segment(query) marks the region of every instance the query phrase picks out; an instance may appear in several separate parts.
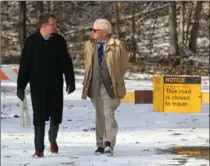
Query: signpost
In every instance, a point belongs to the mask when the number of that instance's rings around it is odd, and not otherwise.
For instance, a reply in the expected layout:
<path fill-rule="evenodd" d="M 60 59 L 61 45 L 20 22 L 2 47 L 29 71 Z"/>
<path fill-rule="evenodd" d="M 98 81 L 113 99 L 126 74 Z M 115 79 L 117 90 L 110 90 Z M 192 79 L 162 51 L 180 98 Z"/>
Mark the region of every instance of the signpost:
<path fill-rule="evenodd" d="M 201 89 L 201 77 L 181 76 L 154 76 L 153 83 L 153 111 L 156 112 L 161 112 L 182 113 L 200 113 L 201 111 L 201 102 L 202 102 L 201 98 L 202 94 Z"/>

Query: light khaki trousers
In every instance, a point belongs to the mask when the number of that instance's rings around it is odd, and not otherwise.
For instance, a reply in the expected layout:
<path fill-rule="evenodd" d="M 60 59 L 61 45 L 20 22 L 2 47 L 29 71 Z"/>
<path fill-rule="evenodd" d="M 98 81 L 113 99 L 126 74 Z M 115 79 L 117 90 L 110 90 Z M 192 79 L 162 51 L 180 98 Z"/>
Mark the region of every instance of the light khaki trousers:
<path fill-rule="evenodd" d="M 120 99 L 116 98 L 114 99 L 110 98 L 105 88 L 103 83 L 100 83 L 100 88 L 99 97 L 92 99 L 91 100 L 96 111 L 96 143 L 97 147 L 104 147 L 104 143 L 108 140 L 111 144 L 111 146 L 113 149 L 116 143 L 116 137 L 118 129 L 118 126 L 115 117 L 115 111 L 120 104 Z"/>

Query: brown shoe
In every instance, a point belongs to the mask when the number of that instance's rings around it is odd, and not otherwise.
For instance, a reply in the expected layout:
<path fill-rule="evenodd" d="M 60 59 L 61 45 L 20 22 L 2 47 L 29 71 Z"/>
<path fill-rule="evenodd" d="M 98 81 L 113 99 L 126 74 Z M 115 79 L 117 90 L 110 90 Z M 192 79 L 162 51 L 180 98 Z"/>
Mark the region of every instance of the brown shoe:
<path fill-rule="evenodd" d="M 58 153 L 58 147 L 57 143 L 53 143 L 55 144 L 50 144 L 50 151 L 53 153 Z"/>
<path fill-rule="evenodd" d="M 33 157 L 40 158 L 40 157 L 44 157 L 44 156 L 43 152 L 35 152 L 33 155 Z"/>

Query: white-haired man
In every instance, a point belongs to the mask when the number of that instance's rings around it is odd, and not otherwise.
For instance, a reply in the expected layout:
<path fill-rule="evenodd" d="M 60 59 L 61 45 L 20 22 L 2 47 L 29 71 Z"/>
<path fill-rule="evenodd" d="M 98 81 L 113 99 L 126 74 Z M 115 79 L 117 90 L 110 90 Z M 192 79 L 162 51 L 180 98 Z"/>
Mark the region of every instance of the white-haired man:
<path fill-rule="evenodd" d="M 111 32 L 111 25 L 109 21 L 105 19 L 99 19 L 94 22 L 92 32 L 92 39 L 85 43 L 84 54 L 85 76 L 84 75 L 83 86 L 82 99 L 90 98 L 96 111 L 96 142 L 97 148 L 95 153 L 111 153 L 112 155 L 116 142 L 116 137 L 118 129 L 117 123 L 115 119 L 115 111 L 120 104 L 120 98 L 123 98 L 126 93 L 126 90 L 124 80 L 124 75 L 128 69 L 129 65 L 128 54 L 122 41 L 115 39 L 110 36 Z"/>

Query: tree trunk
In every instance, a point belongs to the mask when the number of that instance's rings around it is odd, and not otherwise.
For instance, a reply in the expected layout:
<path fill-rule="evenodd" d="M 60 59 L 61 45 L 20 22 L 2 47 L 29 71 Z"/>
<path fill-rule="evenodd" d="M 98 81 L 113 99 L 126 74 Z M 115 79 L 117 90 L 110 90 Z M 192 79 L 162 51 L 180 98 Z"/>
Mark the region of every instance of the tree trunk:
<path fill-rule="evenodd" d="M 50 12 L 50 5 L 51 1 L 47 1 L 47 10 L 49 14 Z"/>
<path fill-rule="evenodd" d="M 37 28 L 39 25 L 39 18 L 40 16 L 43 12 L 43 2 L 42 1 L 38 1 L 36 2 L 37 8 L 36 6 L 37 14 Z"/>
<path fill-rule="evenodd" d="M 99 1 L 100 9 L 100 14 L 101 16 L 104 11 L 103 2 L 103 1 Z"/>
<path fill-rule="evenodd" d="M 170 35 L 170 40 L 169 51 L 169 55 L 171 55 L 176 56 L 178 51 L 177 36 L 177 31 L 176 16 L 176 2 L 170 2 L 169 9 L 169 19 L 170 33 L 169 31 Z"/>
<path fill-rule="evenodd" d="M 187 44 L 189 40 L 189 30 L 191 22 L 191 20 L 193 9 L 193 2 L 186 2 L 191 4 L 189 13 L 187 25 L 185 39 L 185 43 L 187 46 Z"/>
<path fill-rule="evenodd" d="M 132 41 L 133 53 L 130 59 L 131 62 L 135 63 L 136 61 L 136 46 L 135 35 L 136 31 L 135 22 L 135 3 L 133 0 L 132 5 Z"/>
<path fill-rule="evenodd" d="M 191 30 L 191 34 L 189 42 L 189 46 L 190 50 L 196 53 L 196 48 L 197 40 L 199 25 L 200 14 L 202 9 L 202 1 L 198 1 L 196 7 L 194 14 L 194 20 L 193 25 Z"/>
<path fill-rule="evenodd" d="M 183 1 L 179 2 L 181 3 L 180 10 L 180 44 L 183 45 L 184 45 L 184 20 L 185 6 L 185 2 Z"/>
<path fill-rule="evenodd" d="M 210 19 L 208 20 L 209 22 L 209 40 L 210 38 Z M 208 11 L 209 9 L 209 13 L 208 17 L 210 18 L 210 0 L 209 2 L 209 7 Z M 209 58 L 210 56 L 210 41 L 209 43 Z"/>
<path fill-rule="evenodd" d="M 1 52 L 0 61 L 0 69 L 1 67 L 2 62 L 1 64 L 2 61 L 1 59 L 2 53 L 2 44 L 3 46 L 2 41 L 2 36 L 0 36 L 0 54 Z M 2 31 L 2 20 L 1 18 L 0 25 L 0 32 L 3 32 Z M 0 9 L 2 9 L 2 3 L 0 0 Z M 1 11 L 0 13 L 0 19 L 1 17 Z M 0 98 L 1 100 L 1 96 Z M 1 105 L 1 101 L 0 103 Z M 1 34 L 2 34 L 3 33 L 1 33 Z"/>
<path fill-rule="evenodd" d="M 116 24 L 116 34 L 118 39 L 120 39 L 120 24 L 119 13 L 118 2 L 116 1 L 114 1 L 115 5 L 115 10 Z"/>
<path fill-rule="evenodd" d="M 156 13 L 154 17 L 153 18 L 152 24 L 149 25 L 151 25 L 150 36 L 150 43 L 149 41 L 150 45 L 149 43 L 150 54 L 153 54 L 153 50 L 154 46 L 153 40 L 155 32 L 156 25 L 158 16 L 157 14 L 157 10 L 156 10 Z M 157 4 L 156 2 L 155 10 L 156 9 L 157 9 Z"/>
<path fill-rule="evenodd" d="M 49 5 L 49 9 L 48 7 L 50 13 L 53 14 L 55 14 L 54 7 L 54 1 L 50 1 L 48 5 Z"/>
<path fill-rule="evenodd" d="M 26 37 L 26 5 L 25 1 L 20 1 L 19 4 L 20 13 L 19 18 L 19 22 L 20 20 L 19 25 L 19 33 L 20 49 L 22 50 L 24 46 L 24 44 Z"/>

